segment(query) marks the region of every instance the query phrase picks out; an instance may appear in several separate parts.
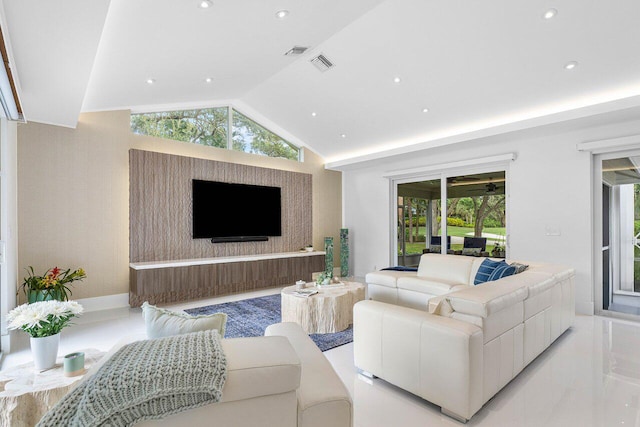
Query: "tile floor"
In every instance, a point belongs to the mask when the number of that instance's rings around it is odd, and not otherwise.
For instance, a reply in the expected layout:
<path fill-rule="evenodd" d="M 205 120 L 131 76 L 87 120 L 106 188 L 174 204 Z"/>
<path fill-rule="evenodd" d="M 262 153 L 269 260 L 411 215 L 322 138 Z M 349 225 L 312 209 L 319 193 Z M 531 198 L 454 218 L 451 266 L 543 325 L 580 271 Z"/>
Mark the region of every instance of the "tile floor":
<path fill-rule="evenodd" d="M 640 323 L 595 316 L 577 316 L 575 325 L 561 337 L 490 401 L 468 422 L 467 426 L 541 426 L 548 427 L 633 426 L 640 427 Z M 460 426 L 461 424 L 440 414 L 440 408 L 378 379 L 371 381 L 358 375 L 353 365 L 353 346 L 350 344 L 324 352 L 352 394 L 355 410 L 354 427 L 367 427 Z M 140 309 L 117 309 L 88 313 L 80 318 L 75 325 L 62 332 L 60 355 L 86 348 L 95 348 L 106 351 L 122 336 L 144 332 Z M 2 369 L 29 361 L 30 356 L 27 334 L 19 333 L 14 343 L 14 351 L 3 359 Z M 167 306 L 172 309 L 181 309 L 271 294 L 279 290 L 273 290 Z"/>

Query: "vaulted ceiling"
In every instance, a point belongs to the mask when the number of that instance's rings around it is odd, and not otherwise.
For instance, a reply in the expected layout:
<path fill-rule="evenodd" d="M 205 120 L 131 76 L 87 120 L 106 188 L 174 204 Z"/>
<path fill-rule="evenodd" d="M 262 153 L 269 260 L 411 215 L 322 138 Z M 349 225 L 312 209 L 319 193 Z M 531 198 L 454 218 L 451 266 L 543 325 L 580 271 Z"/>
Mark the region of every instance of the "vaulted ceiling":
<path fill-rule="evenodd" d="M 471 134 L 501 128 L 507 130 L 640 106 L 640 55 L 636 54 L 640 33 L 640 2 L 634 0 L 601 1 L 597 0 L 530 1 L 496 0 L 483 1 L 459 0 L 212 0 L 207 8 L 200 7 L 202 0 L 2 0 L 2 24 L 26 120 L 75 127 L 80 112 L 125 109 L 143 111 L 231 104 L 248 108 L 297 143 L 307 145 L 334 164 L 453 142 Z M 309 61 L 322 52 L 336 66 L 322 73 Z M 284 53 L 296 45 L 310 47 L 303 55 L 285 57 Z M 281 9 L 289 12 L 283 19 L 275 15 Z"/>

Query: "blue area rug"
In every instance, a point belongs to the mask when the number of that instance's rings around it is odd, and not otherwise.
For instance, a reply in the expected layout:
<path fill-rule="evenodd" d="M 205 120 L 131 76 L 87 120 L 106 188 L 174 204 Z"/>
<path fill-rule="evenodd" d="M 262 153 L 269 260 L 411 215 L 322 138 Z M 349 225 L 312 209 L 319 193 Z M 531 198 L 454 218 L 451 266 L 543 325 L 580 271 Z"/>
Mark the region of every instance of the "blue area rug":
<path fill-rule="evenodd" d="M 225 338 L 229 338 L 263 336 L 266 327 L 272 324 L 281 322 L 281 298 L 280 294 L 262 297 L 184 310 L 190 315 L 211 314 L 222 311 L 228 315 Z M 311 338 L 320 349 L 324 351 L 352 342 L 353 338 L 352 325 L 344 331 L 325 334 L 310 334 Z"/>

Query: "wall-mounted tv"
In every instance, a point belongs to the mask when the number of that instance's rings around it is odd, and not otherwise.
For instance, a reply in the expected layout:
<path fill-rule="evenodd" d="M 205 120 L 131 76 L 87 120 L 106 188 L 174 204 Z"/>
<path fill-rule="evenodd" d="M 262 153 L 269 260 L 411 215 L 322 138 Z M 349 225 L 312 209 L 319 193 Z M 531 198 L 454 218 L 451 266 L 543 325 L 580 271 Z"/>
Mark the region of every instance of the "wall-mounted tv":
<path fill-rule="evenodd" d="M 276 187 L 208 181 L 194 179 L 192 183 L 193 209 L 193 238 L 211 238 L 213 243 L 223 242 L 267 240 L 268 236 L 281 236 L 281 188 Z"/>

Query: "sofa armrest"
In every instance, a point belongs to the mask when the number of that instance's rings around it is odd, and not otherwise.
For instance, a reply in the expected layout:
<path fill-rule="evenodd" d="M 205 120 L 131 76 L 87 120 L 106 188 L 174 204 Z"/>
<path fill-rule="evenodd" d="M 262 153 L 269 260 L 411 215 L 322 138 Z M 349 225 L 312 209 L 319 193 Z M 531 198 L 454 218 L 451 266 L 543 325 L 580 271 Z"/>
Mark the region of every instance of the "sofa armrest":
<path fill-rule="evenodd" d="M 298 427 L 320 427 L 324 426 L 341 427 L 351 427 L 353 423 L 352 401 L 347 389 L 327 359 L 315 344 L 297 323 L 285 322 L 268 326 L 265 331 L 266 336 L 279 338 L 286 337 L 299 357 L 302 368 L 300 386 L 297 393 L 298 405 Z"/>
<path fill-rule="evenodd" d="M 298 389 L 301 382 L 301 362 L 295 350 L 284 337 L 246 337 L 225 339 L 221 341 L 227 360 L 227 380 L 224 387 L 221 402 L 226 402 L 249 399 L 262 396 L 284 393 Z"/>
<path fill-rule="evenodd" d="M 354 360 L 357 367 L 419 396 L 462 418 L 469 419 L 482 405 L 483 331 L 478 327 L 459 320 L 429 314 L 423 311 L 372 301 L 360 301 L 354 307 Z"/>
<path fill-rule="evenodd" d="M 405 271 L 383 270 L 378 270 L 378 271 L 367 273 L 365 277 L 365 282 L 370 285 L 374 285 L 383 286 L 391 288 L 397 288 L 397 280 L 401 278 L 410 277 L 416 277 L 417 273 L 416 271 Z"/>

